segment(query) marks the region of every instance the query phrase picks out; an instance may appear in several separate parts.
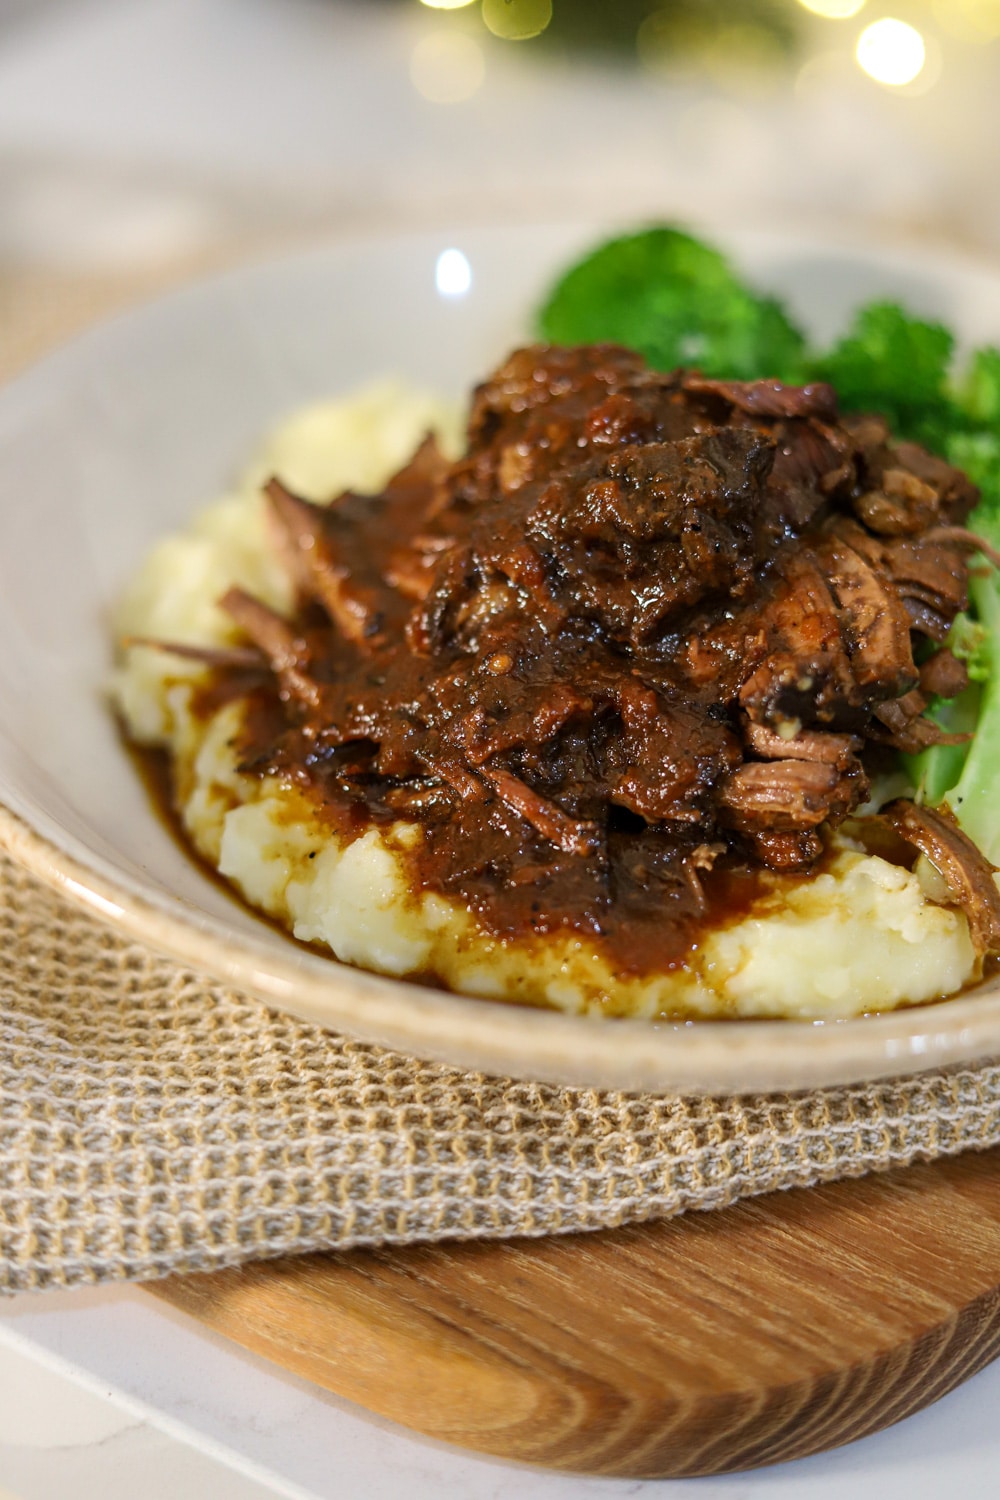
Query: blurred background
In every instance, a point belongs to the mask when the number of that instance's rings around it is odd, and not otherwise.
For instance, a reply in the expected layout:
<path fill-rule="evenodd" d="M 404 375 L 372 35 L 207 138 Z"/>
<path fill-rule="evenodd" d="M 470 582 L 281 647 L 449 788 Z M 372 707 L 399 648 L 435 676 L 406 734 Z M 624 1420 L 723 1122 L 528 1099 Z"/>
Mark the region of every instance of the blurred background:
<path fill-rule="evenodd" d="M 777 223 L 954 245 L 1000 260 L 1000 0 L 0 0 L 0 370 L 8 370 L 108 308 L 210 265 L 279 248 L 318 232 L 597 217 L 621 224 L 665 217 L 692 225 Z"/>

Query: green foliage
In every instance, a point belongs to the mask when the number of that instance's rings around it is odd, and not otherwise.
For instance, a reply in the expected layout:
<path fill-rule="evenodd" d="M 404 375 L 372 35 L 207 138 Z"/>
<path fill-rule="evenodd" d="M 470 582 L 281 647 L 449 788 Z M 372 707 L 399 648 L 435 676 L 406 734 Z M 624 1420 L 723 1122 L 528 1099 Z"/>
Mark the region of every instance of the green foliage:
<path fill-rule="evenodd" d="M 989 636 L 984 625 L 964 611 L 958 615 L 953 623 L 948 639 L 948 645 L 954 655 L 965 663 L 970 678 L 973 682 L 982 683 L 989 679 L 991 656 Z"/>
<path fill-rule="evenodd" d="M 974 737 L 968 746 L 957 779 L 943 789 L 938 800 L 947 800 L 963 828 L 994 864 L 1000 864 L 1000 581 L 994 573 L 973 578 L 970 588 L 971 608 L 984 632 L 984 639 L 977 651 L 978 698 Z"/>
<path fill-rule="evenodd" d="M 947 432 L 953 404 L 948 393 L 949 370 L 954 347 L 953 337 L 944 326 L 914 318 L 893 302 L 874 302 L 860 309 L 849 332 L 826 353 L 814 357 L 811 373 L 834 384 L 844 410 L 868 410 L 882 412 L 898 434 L 936 445 Z"/>
<path fill-rule="evenodd" d="M 670 369 L 683 365 L 698 367 L 705 375 L 747 379 L 768 375 L 793 381 L 803 376 L 804 339 L 775 299 L 756 295 L 739 281 L 722 254 L 674 228 L 657 227 L 607 242 L 570 269 L 554 288 L 538 316 L 542 336 L 556 343 L 616 342 L 638 350 L 655 368 Z"/>
<path fill-rule="evenodd" d="M 933 745 L 916 755 L 902 757 L 910 780 L 920 800 L 931 805 L 941 803 L 960 778 L 969 752 L 967 742 L 954 745 Z M 974 731 L 978 720 L 980 696 L 979 688 L 971 687 L 955 700 L 936 700 L 928 714 L 948 733 L 962 733 Z"/>
<path fill-rule="evenodd" d="M 982 493 L 980 503 L 970 518 L 970 526 L 996 545 L 1000 543 L 1000 422 L 996 431 L 974 429 L 954 431 L 946 436 L 942 448 L 945 458 L 965 472 Z"/>
<path fill-rule="evenodd" d="M 554 4 L 552 20 L 539 39 L 543 45 L 568 53 L 590 53 L 602 62 L 615 55 L 623 59 L 634 58 L 641 45 L 642 24 L 652 22 L 669 41 L 682 65 L 699 61 L 704 36 L 716 37 L 728 27 L 752 25 L 770 39 L 777 53 L 788 56 L 795 52 L 803 24 L 783 0 L 570 0 Z"/>
<path fill-rule="evenodd" d="M 960 404 L 970 421 L 991 428 L 1000 434 L 1000 350 L 986 345 L 974 352 L 960 389 Z"/>

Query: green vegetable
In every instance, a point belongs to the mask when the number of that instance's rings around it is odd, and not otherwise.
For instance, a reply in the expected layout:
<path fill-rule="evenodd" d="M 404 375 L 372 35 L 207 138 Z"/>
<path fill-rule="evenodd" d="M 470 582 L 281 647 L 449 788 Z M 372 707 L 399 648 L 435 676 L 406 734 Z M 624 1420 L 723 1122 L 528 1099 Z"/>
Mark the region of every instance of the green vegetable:
<path fill-rule="evenodd" d="M 981 491 L 981 502 L 970 518 L 970 526 L 995 543 L 1000 542 L 1000 525 L 997 518 L 1000 511 L 1000 425 L 997 431 L 982 430 L 954 431 L 947 436 L 943 445 L 943 451 L 949 462 L 962 469 Z"/>
<path fill-rule="evenodd" d="M 991 662 L 990 637 L 986 627 L 967 613 L 961 613 L 955 618 L 948 640 L 948 645 L 955 656 L 964 662 L 971 682 L 981 684 L 989 680 Z"/>
<path fill-rule="evenodd" d="M 938 447 L 952 426 L 953 406 L 948 390 L 949 369 L 954 347 L 953 337 L 942 325 L 913 318 L 892 302 L 875 302 L 860 309 L 849 332 L 827 353 L 813 358 L 811 373 L 835 385 L 843 409 L 882 412 L 896 433 Z"/>
<path fill-rule="evenodd" d="M 969 419 L 973 422 L 993 429 L 996 433 L 1000 433 L 1000 350 L 987 346 L 976 351 L 972 357 L 968 370 L 960 390 L 960 404 Z"/>
<path fill-rule="evenodd" d="M 610 341 L 638 350 L 655 368 L 667 370 L 682 365 L 695 366 L 708 376 L 747 379 L 769 376 L 795 382 L 803 377 L 804 338 L 774 299 L 754 294 L 739 281 L 721 254 L 674 228 L 660 227 L 612 240 L 585 257 L 558 282 L 538 316 L 541 335 L 551 342 L 570 344 Z"/>
<path fill-rule="evenodd" d="M 971 686 L 954 700 L 934 700 L 928 713 L 948 732 L 973 732 L 970 743 L 956 746 L 933 746 L 906 761 L 919 797 L 933 805 L 947 801 L 965 831 L 993 863 L 1000 865 L 1000 577 L 979 559 L 970 582 L 969 611 L 956 617 L 946 643 L 966 665 Z M 990 470 L 993 496 L 986 494 L 970 520 L 973 529 L 995 543 L 1000 540 L 1000 458 Z"/>
<path fill-rule="evenodd" d="M 539 331 L 546 340 L 570 344 L 609 340 L 637 349 L 657 369 L 691 365 L 716 378 L 775 378 L 794 383 L 828 379 L 837 389 L 842 409 L 883 412 L 898 437 L 920 442 L 965 471 L 981 491 L 981 500 L 968 525 L 1000 547 L 1000 349 L 978 348 L 961 374 L 953 369 L 954 339 L 943 325 L 918 319 L 893 302 L 877 301 L 859 309 L 849 330 L 828 350 L 811 350 L 777 301 L 757 294 L 739 280 L 722 254 L 672 227 L 657 227 L 610 241 L 589 254 L 560 278 L 538 316 Z M 956 699 L 933 702 L 928 712 L 949 732 L 975 731 L 969 744 L 935 746 L 903 762 L 920 796 L 930 803 L 948 802 L 966 831 L 993 862 L 1000 865 L 1000 576 L 978 566 L 971 581 L 969 610 L 955 620 L 947 644 L 967 663 L 971 686 Z"/>
<path fill-rule="evenodd" d="M 919 792 L 929 803 L 948 802 L 963 828 L 993 863 L 1000 864 L 1000 577 L 979 559 L 970 583 L 969 612 L 957 616 L 946 644 L 966 663 L 971 685 L 957 700 L 933 703 L 929 712 L 948 731 L 975 732 L 968 745 L 932 747 L 910 761 L 910 768 Z M 980 489 L 981 499 L 967 524 L 995 546 L 1000 545 L 1000 351 L 986 346 L 974 352 L 964 378 L 954 382 L 951 404 L 951 427 L 940 446 L 948 460 L 964 470 Z"/>
<path fill-rule="evenodd" d="M 919 796 L 931 804 L 947 801 L 963 829 L 994 864 L 1000 865 L 1000 583 L 992 575 L 973 578 L 970 588 L 970 609 L 975 618 L 960 616 L 948 642 L 962 655 L 962 636 L 973 627 L 977 630 L 968 663 L 972 684 L 958 699 L 937 705 L 933 716 L 948 730 L 975 731 L 969 745 L 931 747 L 911 761 Z"/>

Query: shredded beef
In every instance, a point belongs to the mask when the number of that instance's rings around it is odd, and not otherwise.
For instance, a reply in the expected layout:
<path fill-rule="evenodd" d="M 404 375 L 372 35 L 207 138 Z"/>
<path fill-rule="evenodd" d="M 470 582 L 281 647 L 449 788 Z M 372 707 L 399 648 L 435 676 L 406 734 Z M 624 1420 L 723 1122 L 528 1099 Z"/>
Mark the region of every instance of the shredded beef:
<path fill-rule="evenodd" d="M 246 770 L 290 774 L 309 784 L 335 818 L 355 826 L 406 816 L 423 827 L 413 866 L 423 886 L 461 896 L 498 935 L 577 929 L 607 940 L 621 968 L 681 963 L 704 919 L 752 889 L 759 870 L 809 871 L 823 852 L 820 830 L 852 813 L 867 796 L 866 750 L 873 740 L 911 749 L 941 736 L 925 716 L 926 692 L 957 693 L 966 679 L 952 656 L 929 654 L 965 603 L 971 542 L 961 526 L 977 495 L 963 474 L 911 444 L 895 444 L 880 418 L 840 420 L 831 388 L 710 381 L 682 371 L 658 374 L 622 348 L 522 348 L 474 393 L 465 456 L 447 464 L 430 439 L 379 498 L 346 495 L 320 507 L 269 485 L 275 540 L 299 592 L 298 610 L 288 623 L 236 590 L 221 601 L 271 670 L 256 694 L 243 752 Z M 929 841 L 895 813 L 894 825 L 921 848 Z"/>
<path fill-rule="evenodd" d="M 1000 893 L 994 880 L 994 869 L 972 842 L 959 828 L 947 809 L 930 809 L 901 798 L 883 809 L 880 818 L 887 826 L 926 857 L 942 876 L 955 901 L 963 907 L 968 918 L 971 937 L 980 951 L 1000 952 Z"/>

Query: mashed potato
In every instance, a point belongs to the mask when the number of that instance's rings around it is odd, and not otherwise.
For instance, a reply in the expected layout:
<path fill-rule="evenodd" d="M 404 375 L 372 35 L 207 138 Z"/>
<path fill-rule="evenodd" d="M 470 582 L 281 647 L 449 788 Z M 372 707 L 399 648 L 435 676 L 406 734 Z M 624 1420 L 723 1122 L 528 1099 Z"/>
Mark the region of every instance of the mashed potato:
<path fill-rule="evenodd" d="M 496 939 L 455 900 L 409 888 L 403 852 L 423 836 L 420 827 L 403 821 L 349 841 L 332 837 L 304 792 L 280 779 L 241 776 L 231 746 L 240 729 L 241 702 L 231 702 L 206 721 L 192 713 L 192 695 L 205 670 L 200 664 L 146 646 L 128 649 L 113 682 L 114 699 L 131 736 L 140 744 L 166 748 L 174 764 L 179 812 L 194 846 L 256 907 L 283 923 L 301 940 L 323 946 L 344 961 L 393 975 L 433 975 L 455 990 L 474 995 L 548 1005 L 571 1012 L 639 1016 L 838 1018 L 925 1001 L 955 991 L 975 976 L 977 961 L 963 913 L 931 902 L 920 876 L 871 855 L 838 835 L 833 860 L 811 881 L 773 875 L 750 911 L 707 934 L 684 971 L 641 977 L 617 975 L 604 955 L 579 937 Z M 226 646 L 237 638 L 236 626 L 214 603 L 231 584 L 241 586 L 281 612 L 292 610 L 291 587 L 269 548 L 260 482 L 273 473 L 305 497 L 323 501 L 344 488 L 375 491 L 405 461 L 429 426 L 437 430 L 446 449 L 457 450 L 460 426 L 456 412 L 421 393 L 385 382 L 346 400 L 311 407 L 281 426 L 253 461 L 240 485 L 201 514 L 187 530 L 157 545 L 123 598 L 115 623 L 118 633 L 205 646 Z"/>

